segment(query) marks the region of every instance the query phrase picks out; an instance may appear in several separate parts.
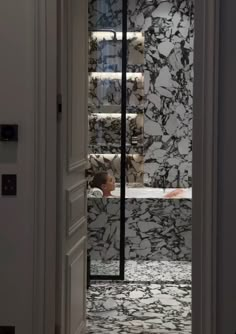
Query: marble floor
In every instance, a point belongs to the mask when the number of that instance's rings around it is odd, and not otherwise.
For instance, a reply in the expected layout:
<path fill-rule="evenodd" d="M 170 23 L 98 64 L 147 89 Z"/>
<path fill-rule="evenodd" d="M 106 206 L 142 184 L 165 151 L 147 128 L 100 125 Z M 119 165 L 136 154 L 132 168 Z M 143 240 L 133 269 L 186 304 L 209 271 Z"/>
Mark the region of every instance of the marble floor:
<path fill-rule="evenodd" d="M 132 334 L 130 333 L 143 334 L 153 333 L 160 334 L 191 334 L 191 263 L 187 262 L 155 261 L 150 261 L 140 262 L 130 261 L 125 267 L 129 269 L 126 276 L 126 280 L 122 282 L 107 281 L 103 281 L 92 282 L 87 294 L 87 313 L 88 317 L 87 330 L 87 334 Z"/>
<path fill-rule="evenodd" d="M 186 261 L 147 261 L 127 260 L 125 263 L 125 281 L 134 282 L 138 281 L 145 282 L 162 282 L 169 283 L 180 282 L 191 283 L 191 263 Z M 119 261 L 113 260 L 109 261 L 91 260 L 91 275 L 119 275 Z"/>

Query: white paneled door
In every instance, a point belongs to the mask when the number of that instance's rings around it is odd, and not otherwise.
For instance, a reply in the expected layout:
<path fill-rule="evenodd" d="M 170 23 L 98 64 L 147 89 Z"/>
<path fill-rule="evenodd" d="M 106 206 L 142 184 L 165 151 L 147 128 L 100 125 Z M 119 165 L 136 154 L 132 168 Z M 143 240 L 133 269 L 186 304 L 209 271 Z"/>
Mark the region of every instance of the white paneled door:
<path fill-rule="evenodd" d="M 87 0 L 61 0 L 59 13 L 58 28 L 58 92 L 60 96 L 61 108 L 58 118 L 58 188 L 57 253 L 56 324 L 57 332 L 61 334 L 84 334 L 86 329 L 86 278 L 87 241 L 86 200 L 86 181 L 85 172 L 87 165 L 87 136 L 88 132 L 87 119 L 87 24 Z"/>

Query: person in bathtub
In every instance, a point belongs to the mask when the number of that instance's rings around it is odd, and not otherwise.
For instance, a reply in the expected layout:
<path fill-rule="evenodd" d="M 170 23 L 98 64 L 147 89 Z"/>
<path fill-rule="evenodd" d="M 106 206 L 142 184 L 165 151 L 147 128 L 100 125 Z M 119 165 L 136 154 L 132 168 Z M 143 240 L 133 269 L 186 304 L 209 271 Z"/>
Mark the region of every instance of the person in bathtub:
<path fill-rule="evenodd" d="M 164 198 L 182 198 L 183 194 L 184 194 L 185 190 L 180 188 L 176 188 L 178 189 L 175 189 L 169 193 L 164 196 Z"/>
<path fill-rule="evenodd" d="M 111 192 L 115 190 L 115 182 L 114 177 L 107 172 L 105 171 L 101 172 L 99 172 L 95 174 L 93 179 L 91 183 L 90 184 L 92 188 L 90 192 L 90 193 L 92 196 L 93 197 L 114 197 Z"/>

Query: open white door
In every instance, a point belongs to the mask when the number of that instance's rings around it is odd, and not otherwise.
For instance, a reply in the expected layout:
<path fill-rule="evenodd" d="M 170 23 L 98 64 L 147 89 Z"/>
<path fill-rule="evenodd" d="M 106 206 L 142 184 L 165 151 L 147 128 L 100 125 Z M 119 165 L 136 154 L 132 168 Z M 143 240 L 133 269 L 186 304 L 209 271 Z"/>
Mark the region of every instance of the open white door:
<path fill-rule="evenodd" d="M 59 85 L 58 90 L 61 95 L 61 111 L 58 122 L 58 215 L 57 224 L 58 228 L 57 237 L 57 278 L 56 324 L 57 332 L 61 334 L 85 334 L 86 322 L 86 276 L 87 248 L 86 237 L 87 229 L 86 214 L 87 210 L 86 195 L 86 183 L 85 170 L 87 166 L 87 136 L 88 132 L 87 119 L 87 23 L 87 0 L 60 0 L 60 9 L 58 29 L 59 41 L 58 55 Z"/>

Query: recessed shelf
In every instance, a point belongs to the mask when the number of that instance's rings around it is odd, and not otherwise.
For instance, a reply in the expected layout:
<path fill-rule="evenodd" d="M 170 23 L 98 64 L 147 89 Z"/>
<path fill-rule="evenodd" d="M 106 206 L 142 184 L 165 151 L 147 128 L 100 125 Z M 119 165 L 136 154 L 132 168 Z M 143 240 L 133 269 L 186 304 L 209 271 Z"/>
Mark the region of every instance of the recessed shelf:
<path fill-rule="evenodd" d="M 98 118 L 109 118 L 107 117 L 116 118 L 121 118 L 122 114 L 120 113 L 92 113 L 92 114 L 88 116 L 91 117 L 96 116 Z M 136 118 L 138 114 L 139 115 L 141 114 L 139 113 L 126 113 L 126 117 L 132 118 Z"/>
<path fill-rule="evenodd" d="M 104 80 L 107 79 L 115 80 L 116 79 L 121 80 L 122 78 L 122 72 L 90 72 L 89 75 L 91 78 Z M 143 78 L 143 73 L 139 72 L 126 72 L 126 76 L 127 80 L 132 79 L 136 79 L 142 80 Z"/>
<path fill-rule="evenodd" d="M 121 155 L 121 153 L 91 153 L 87 155 L 90 156 L 102 156 L 111 157 L 116 156 L 120 157 Z M 126 156 L 130 156 L 136 158 L 143 156 L 141 155 L 143 154 L 136 153 L 132 154 L 134 153 L 129 153 L 127 154 L 126 155 Z"/>
<path fill-rule="evenodd" d="M 118 32 L 98 31 L 92 31 L 91 34 L 92 38 L 96 38 L 98 41 L 107 40 L 112 40 L 112 41 L 116 39 L 117 40 L 122 41 L 123 35 L 123 33 L 122 32 Z M 127 32 L 127 40 L 131 40 L 134 38 L 135 38 L 139 40 L 143 40 L 144 38 L 144 36 L 142 32 Z"/>

